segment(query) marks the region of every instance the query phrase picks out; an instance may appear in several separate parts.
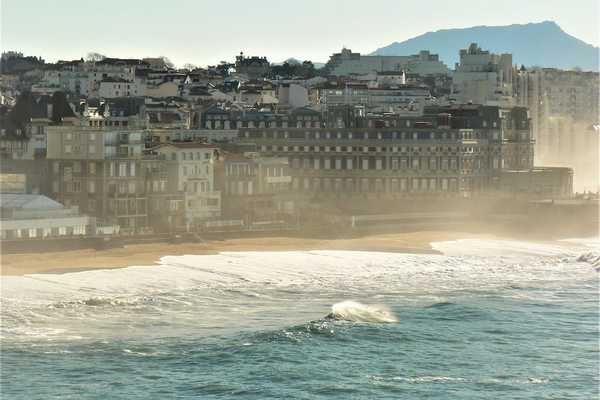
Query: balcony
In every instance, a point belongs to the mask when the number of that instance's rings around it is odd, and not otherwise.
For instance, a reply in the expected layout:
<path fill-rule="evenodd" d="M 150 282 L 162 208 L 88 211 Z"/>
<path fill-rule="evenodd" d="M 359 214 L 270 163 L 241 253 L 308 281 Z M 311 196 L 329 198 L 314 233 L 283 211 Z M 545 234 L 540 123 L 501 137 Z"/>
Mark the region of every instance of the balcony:
<path fill-rule="evenodd" d="M 291 183 L 292 179 L 292 177 L 290 176 L 277 176 L 275 177 L 266 177 L 265 180 L 266 183 L 274 183 L 272 184 L 279 183 Z"/>

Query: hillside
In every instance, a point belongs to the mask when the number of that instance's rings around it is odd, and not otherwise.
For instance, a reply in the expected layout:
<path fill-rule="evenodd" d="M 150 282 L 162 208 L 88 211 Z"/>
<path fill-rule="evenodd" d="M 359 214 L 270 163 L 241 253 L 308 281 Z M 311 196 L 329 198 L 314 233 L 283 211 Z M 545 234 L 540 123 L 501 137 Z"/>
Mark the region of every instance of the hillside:
<path fill-rule="evenodd" d="M 415 54 L 422 50 L 427 50 L 440 55 L 440 59 L 452 69 L 459 58 L 458 54 L 460 49 L 467 48 L 470 42 L 477 42 L 482 49 L 489 50 L 495 53 L 513 53 L 513 63 L 528 66 L 554 67 L 564 69 L 570 69 L 578 67 L 584 70 L 598 70 L 599 58 L 599 48 L 591 45 L 564 32 L 555 22 L 546 21 L 540 23 L 518 24 L 503 26 L 481 26 L 459 29 L 447 29 L 429 32 L 402 42 L 396 42 L 375 51 L 371 55 L 404 55 Z"/>

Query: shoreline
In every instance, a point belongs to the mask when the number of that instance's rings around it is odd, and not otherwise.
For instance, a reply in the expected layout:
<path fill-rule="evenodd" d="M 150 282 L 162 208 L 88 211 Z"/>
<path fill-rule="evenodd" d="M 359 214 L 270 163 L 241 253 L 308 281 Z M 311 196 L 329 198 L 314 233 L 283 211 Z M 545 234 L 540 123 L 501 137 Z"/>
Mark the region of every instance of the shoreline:
<path fill-rule="evenodd" d="M 411 254 L 442 254 L 430 246 L 432 242 L 471 239 L 522 240 L 537 242 L 549 242 L 576 236 L 565 232 L 561 235 L 525 235 L 509 232 L 484 233 L 479 229 L 467 229 L 461 230 L 429 230 L 405 232 L 363 232 L 362 236 L 344 237 L 311 237 L 283 236 L 221 239 L 195 243 L 174 243 L 158 242 L 127 245 L 123 247 L 100 250 L 90 249 L 69 250 L 39 253 L 0 254 L 0 276 L 20 276 L 32 274 L 60 274 L 141 266 L 150 268 L 159 264 L 161 258 L 165 256 L 198 255 L 214 255 L 223 252 L 267 252 L 290 251 L 333 250 L 384 252 L 395 252 Z"/>
<path fill-rule="evenodd" d="M 474 238 L 493 238 L 493 235 L 465 232 L 433 231 L 369 234 L 361 237 L 332 239 L 287 237 L 287 236 L 217 240 L 200 243 L 186 243 L 178 244 L 160 243 L 127 245 L 126 247 L 103 250 L 88 249 L 40 253 L 3 254 L 0 259 L 0 276 L 20 276 L 30 274 L 56 274 L 87 271 L 91 270 L 124 268 L 132 266 L 144 266 L 151 267 L 157 265 L 164 256 L 176 256 L 189 254 L 202 255 L 213 255 L 221 252 L 264 251 L 352 250 L 359 251 L 399 252 L 417 254 L 440 254 L 431 248 L 430 242 Z"/>

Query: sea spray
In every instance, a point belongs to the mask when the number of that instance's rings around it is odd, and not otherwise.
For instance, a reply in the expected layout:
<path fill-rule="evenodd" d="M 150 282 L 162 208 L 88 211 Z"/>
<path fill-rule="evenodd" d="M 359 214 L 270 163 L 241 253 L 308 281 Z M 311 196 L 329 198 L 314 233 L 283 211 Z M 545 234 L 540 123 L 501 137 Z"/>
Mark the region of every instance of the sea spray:
<path fill-rule="evenodd" d="M 391 323 L 398 322 L 398 318 L 387 308 L 383 306 L 367 305 L 353 301 L 343 301 L 332 306 L 332 311 L 329 316 L 333 318 L 338 319 L 356 322 L 385 323 Z"/>

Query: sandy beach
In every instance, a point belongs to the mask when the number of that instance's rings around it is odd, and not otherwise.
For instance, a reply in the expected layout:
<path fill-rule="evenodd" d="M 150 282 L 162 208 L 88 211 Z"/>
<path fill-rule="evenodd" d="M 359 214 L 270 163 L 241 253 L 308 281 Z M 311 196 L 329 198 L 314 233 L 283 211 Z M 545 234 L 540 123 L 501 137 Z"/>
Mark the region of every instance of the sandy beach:
<path fill-rule="evenodd" d="M 60 273 L 81 271 L 95 269 L 106 269 L 145 265 L 150 267 L 158 262 L 161 257 L 169 255 L 204 254 L 213 254 L 226 251 L 281 251 L 326 249 L 327 250 L 348 250 L 406 252 L 410 253 L 421 252 L 432 252 L 430 242 L 478 237 L 491 237 L 491 235 L 475 234 L 466 232 L 425 231 L 421 232 L 379 234 L 347 239 L 326 239 L 287 237 L 276 237 L 233 239 L 200 243 L 169 244 L 161 243 L 130 245 L 123 248 L 104 250 L 96 250 L 90 249 L 70 251 L 22 254 L 3 254 L 0 260 L 0 275 L 20 275 L 40 273 Z"/>

